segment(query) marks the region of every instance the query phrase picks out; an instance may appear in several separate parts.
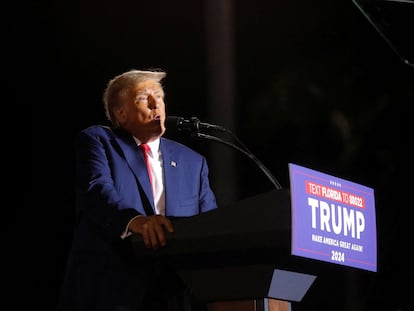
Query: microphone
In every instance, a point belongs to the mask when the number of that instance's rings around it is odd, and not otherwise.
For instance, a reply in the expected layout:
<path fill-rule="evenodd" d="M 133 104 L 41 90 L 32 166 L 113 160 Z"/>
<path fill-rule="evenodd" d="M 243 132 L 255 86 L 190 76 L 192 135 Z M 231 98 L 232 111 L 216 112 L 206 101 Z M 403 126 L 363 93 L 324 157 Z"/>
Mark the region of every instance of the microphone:
<path fill-rule="evenodd" d="M 212 124 L 202 122 L 196 117 L 187 118 L 175 116 L 167 116 L 165 123 L 166 128 L 174 128 L 180 131 L 186 131 L 190 132 L 192 137 L 211 140 L 227 145 L 241 152 L 247 156 L 256 163 L 259 167 L 266 175 L 279 191 L 282 187 L 275 177 L 271 174 L 269 170 L 261 163 L 238 138 L 230 131 L 220 126 Z M 233 142 L 227 141 L 219 137 L 214 136 L 199 132 L 204 129 L 209 130 L 214 130 L 222 132 L 231 135 L 238 144 L 239 145 L 234 144 Z"/>
<path fill-rule="evenodd" d="M 187 118 L 175 116 L 167 116 L 166 123 L 166 128 L 167 128 L 171 127 L 176 128 L 180 131 L 198 132 L 202 130 L 214 130 L 224 132 L 228 132 L 225 128 L 218 125 L 211 124 L 202 122 L 196 117 Z"/>

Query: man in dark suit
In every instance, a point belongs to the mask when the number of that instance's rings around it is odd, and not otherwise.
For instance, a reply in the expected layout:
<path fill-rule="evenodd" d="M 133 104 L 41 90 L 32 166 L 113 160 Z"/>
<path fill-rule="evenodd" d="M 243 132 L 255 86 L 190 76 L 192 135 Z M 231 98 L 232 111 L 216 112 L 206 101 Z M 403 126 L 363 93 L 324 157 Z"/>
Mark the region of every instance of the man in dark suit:
<path fill-rule="evenodd" d="M 167 74 L 161 71 L 130 70 L 115 77 L 108 84 L 103 98 L 106 115 L 111 123 L 111 127 L 96 125 L 82 130 L 76 140 L 76 178 L 78 218 L 61 293 L 58 310 L 85 311 L 173 311 L 190 310 L 185 287 L 174 273 L 156 261 L 141 261 L 134 259 L 128 248 L 128 237 L 133 234 L 141 235 L 146 247 L 156 250 L 167 245 L 166 233 L 175 231 L 170 218 L 196 215 L 217 208 L 215 195 L 210 187 L 206 159 L 200 154 L 186 146 L 175 141 L 162 137 L 166 130 L 165 125 L 166 115 L 163 89 L 161 81 Z M 139 147 L 143 144 L 149 145 L 148 165 Z"/>

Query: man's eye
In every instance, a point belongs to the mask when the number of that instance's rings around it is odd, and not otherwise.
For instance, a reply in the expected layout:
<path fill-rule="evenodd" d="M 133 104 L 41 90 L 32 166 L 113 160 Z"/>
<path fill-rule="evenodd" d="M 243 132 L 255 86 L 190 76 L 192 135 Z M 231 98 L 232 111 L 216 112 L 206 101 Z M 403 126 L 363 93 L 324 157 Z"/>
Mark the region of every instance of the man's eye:
<path fill-rule="evenodd" d="M 136 102 L 139 102 L 137 103 L 147 101 L 147 96 L 140 96 L 136 98 Z"/>

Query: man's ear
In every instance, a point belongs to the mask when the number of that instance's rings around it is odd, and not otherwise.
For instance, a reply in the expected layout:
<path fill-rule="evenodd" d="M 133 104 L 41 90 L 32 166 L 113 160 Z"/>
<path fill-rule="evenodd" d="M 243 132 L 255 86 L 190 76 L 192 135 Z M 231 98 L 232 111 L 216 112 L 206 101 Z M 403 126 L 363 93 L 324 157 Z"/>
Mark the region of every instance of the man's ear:
<path fill-rule="evenodd" d="M 120 124 L 123 124 L 125 121 L 127 117 L 127 114 L 124 107 L 122 106 L 120 107 L 116 107 L 114 110 L 114 115 L 117 120 Z"/>

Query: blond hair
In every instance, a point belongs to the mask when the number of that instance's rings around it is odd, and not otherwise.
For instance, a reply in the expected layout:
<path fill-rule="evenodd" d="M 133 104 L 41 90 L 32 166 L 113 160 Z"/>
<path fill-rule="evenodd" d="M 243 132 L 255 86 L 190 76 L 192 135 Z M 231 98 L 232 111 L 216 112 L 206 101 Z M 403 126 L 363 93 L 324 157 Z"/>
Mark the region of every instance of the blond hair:
<path fill-rule="evenodd" d="M 108 83 L 103 95 L 103 100 L 105 112 L 107 119 L 111 122 L 114 127 L 119 127 L 120 125 L 116 118 L 114 113 L 114 109 L 122 105 L 126 96 L 128 95 L 129 91 L 133 88 L 139 83 L 146 80 L 153 80 L 161 84 L 161 80 L 166 76 L 166 72 L 161 70 L 137 70 L 133 69 L 116 76 L 112 79 Z"/>

